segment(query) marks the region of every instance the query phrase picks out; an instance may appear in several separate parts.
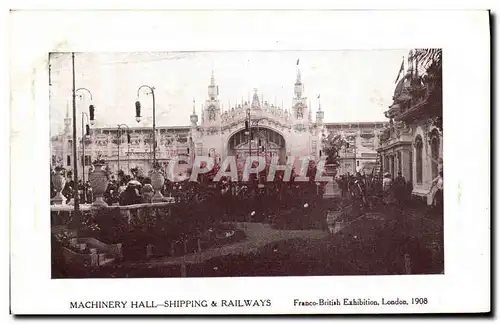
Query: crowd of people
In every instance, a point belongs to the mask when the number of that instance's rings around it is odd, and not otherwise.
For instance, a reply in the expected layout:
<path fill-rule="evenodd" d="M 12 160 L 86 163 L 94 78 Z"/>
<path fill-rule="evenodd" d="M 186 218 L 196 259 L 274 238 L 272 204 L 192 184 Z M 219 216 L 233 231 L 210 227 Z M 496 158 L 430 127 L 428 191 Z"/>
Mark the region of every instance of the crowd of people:
<path fill-rule="evenodd" d="M 78 187 L 79 197 L 80 203 L 87 204 L 92 203 L 94 199 L 94 194 L 93 196 L 92 188 L 89 181 L 85 181 L 84 184 L 82 180 L 78 180 Z M 71 179 L 66 181 L 65 185 L 61 193 L 68 199 L 67 204 L 73 199 L 76 188 L 74 181 Z M 51 181 L 50 188 L 50 196 L 51 198 L 55 196 L 57 192 L 54 188 Z"/>
<path fill-rule="evenodd" d="M 162 196 L 169 197 L 178 202 L 200 201 L 210 197 L 220 197 L 221 201 L 229 203 L 234 201 L 259 200 L 265 197 L 280 201 L 286 196 L 294 197 L 308 195 L 322 196 L 324 189 L 324 184 L 309 182 L 302 182 L 298 183 L 277 181 L 273 182 L 261 182 L 257 179 L 249 182 L 233 182 L 224 178 L 218 182 L 205 181 L 191 182 L 187 180 L 180 182 L 171 182 L 166 180 L 161 190 Z M 381 182 L 376 181 L 373 175 L 368 175 L 358 172 L 354 175 L 349 173 L 337 176 L 336 180 L 343 198 L 358 200 L 368 207 L 370 196 L 382 196 L 385 203 L 403 206 L 410 201 L 412 192 L 412 184 L 403 177 L 400 171 L 394 179 L 390 173 L 385 173 Z M 134 176 L 119 174 L 118 177 L 111 176 L 105 193 L 104 198 L 108 205 L 128 205 L 151 202 L 154 194 L 150 177 Z M 428 197 L 428 205 L 442 209 L 443 203 L 443 173 L 441 169 L 438 176 L 433 180 Z M 78 188 L 80 203 L 92 203 L 94 196 L 89 181 L 78 180 Z M 74 197 L 75 184 L 73 180 L 68 180 L 62 192 L 64 196 L 69 198 Z M 51 197 L 57 192 L 51 187 Z"/>
<path fill-rule="evenodd" d="M 412 197 L 412 192 L 413 188 L 412 183 L 403 177 L 400 171 L 394 179 L 391 174 L 387 172 L 383 174 L 383 178 L 381 183 L 377 181 L 372 175 L 366 175 L 358 172 L 354 175 L 349 173 L 338 176 L 336 180 L 341 192 L 342 197 L 359 201 L 368 208 L 371 203 L 369 197 L 380 197 L 385 204 L 396 205 L 400 207 L 406 206 L 410 201 Z M 443 203 L 443 172 L 441 168 L 436 178 L 432 181 L 432 185 L 427 196 L 427 205 L 436 210 L 442 211 Z"/>

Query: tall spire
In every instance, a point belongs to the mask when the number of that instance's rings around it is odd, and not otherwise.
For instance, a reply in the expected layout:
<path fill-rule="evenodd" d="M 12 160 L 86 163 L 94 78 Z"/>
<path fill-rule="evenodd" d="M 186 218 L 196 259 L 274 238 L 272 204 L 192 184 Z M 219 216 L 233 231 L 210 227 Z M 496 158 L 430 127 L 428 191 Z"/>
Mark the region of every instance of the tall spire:
<path fill-rule="evenodd" d="M 318 109 L 316 113 L 316 122 L 318 125 L 322 125 L 323 123 L 324 116 L 324 112 L 321 110 L 321 106 L 320 95 L 319 93 L 317 97 L 318 101 Z"/>
<path fill-rule="evenodd" d="M 251 104 L 251 108 L 254 109 L 260 109 L 261 107 L 260 99 L 259 98 L 258 93 L 258 89 L 256 88 L 254 88 L 254 93 Z"/>
<path fill-rule="evenodd" d="M 297 67 L 297 71 L 296 84 L 301 84 L 301 74 L 300 69 L 301 68 Z"/>
<path fill-rule="evenodd" d="M 195 106 L 195 98 L 193 98 L 193 115 L 196 115 Z"/>
<path fill-rule="evenodd" d="M 210 81 L 212 86 L 215 86 L 215 81 L 214 72 L 213 68 L 211 74 L 211 79 Z"/>
<path fill-rule="evenodd" d="M 64 132 L 68 134 L 71 132 L 71 122 L 72 120 L 69 114 L 69 99 L 66 103 L 66 116 L 64 119 Z"/>

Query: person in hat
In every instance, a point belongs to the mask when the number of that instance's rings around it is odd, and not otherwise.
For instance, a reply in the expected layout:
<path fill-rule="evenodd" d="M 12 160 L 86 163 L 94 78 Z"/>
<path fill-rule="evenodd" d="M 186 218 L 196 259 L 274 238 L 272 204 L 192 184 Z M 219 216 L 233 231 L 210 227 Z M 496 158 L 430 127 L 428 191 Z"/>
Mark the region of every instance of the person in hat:
<path fill-rule="evenodd" d="M 384 172 L 383 183 L 382 181 L 383 187 L 383 191 L 386 192 L 387 192 L 392 185 L 392 179 L 390 173 L 386 172 L 385 174 Z"/>
<path fill-rule="evenodd" d="M 138 204 L 142 203 L 142 197 L 140 193 L 140 190 L 142 186 L 141 183 L 135 180 L 131 180 L 127 185 L 126 190 L 121 193 L 120 198 L 120 205 L 129 205 Z"/>
<path fill-rule="evenodd" d="M 406 185 L 406 181 L 404 177 L 402 176 L 402 172 L 400 171 L 399 170 L 398 175 L 394 181 L 394 186 L 396 198 L 399 205 L 401 205 L 405 202 L 406 198 L 406 189 L 405 191 Z"/>
<path fill-rule="evenodd" d="M 152 202 L 152 198 L 154 194 L 154 192 L 153 188 L 151 184 L 145 184 L 142 189 L 142 198 L 144 203 L 150 203 Z"/>
<path fill-rule="evenodd" d="M 434 180 L 433 178 L 431 189 L 429 190 L 429 194 L 431 198 L 432 206 L 436 207 L 436 210 L 442 210 L 443 206 L 443 171 L 441 168 L 438 173 L 438 175 Z"/>
<path fill-rule="evenodd" d="M 383 200 L 386 205 L 392 205 L 396 203 L 397 201 L 395 195 L 396 195 L 395 190 L 394 184 L 390 173 L 386 172 L 384 176 L 382 184 L 383 188 Z"/>

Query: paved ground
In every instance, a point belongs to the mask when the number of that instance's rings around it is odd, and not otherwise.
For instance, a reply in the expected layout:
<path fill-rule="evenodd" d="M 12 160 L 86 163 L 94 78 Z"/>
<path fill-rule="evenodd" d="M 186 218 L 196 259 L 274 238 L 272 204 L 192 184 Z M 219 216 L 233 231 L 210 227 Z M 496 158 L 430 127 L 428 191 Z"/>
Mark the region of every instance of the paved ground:
<path fill-rule="evenodd" d="M 179 257 L 167 257 L 151 260 L 141 263 L 126 263 L 125 266 L 145 264 L 149 266 L 161 266 L 176 265 L 180 264 L 182 259 L 187 263 L 202 263 L 213 258 L 234 254 L 242 255 L 255 252 L 260 248 L 269 244 L 290 239 L 320 239 L 328 236 L 328 232 L 319 230 L 282 230 L 272 229 L 269 224 L 257 223 L 233 223 L 239 228 L 245 231 L 247 237 L 242 241 L 220 247 L 208 249 L 199 253 L 194 253 Z"/>
<path fill-rule="evenodd" d="M 126 268 L 145 269 L 166 269 L 180 265 L 183 259 L 187 265 L 193 266 L 190 271 L 194 271 L 205 263 L 215 262 L 219 268 L 216 272 L 209 266 L 201 272 L 203 276 L 238 275 L 245 273 L 252 275 L 272 275 L 288 275 L 292 272 L 296 275 L 335 275 L 376 274 L 433 273 L 442 273 L 444 264 L 443 245 L 443 226 L 442 215 L 429 214 L 424 210 L 405 208 L 404 212 L 400 210 L 384 213 L 367 213 L 360 216 L 356 215 L 344 223 L 345 227 L 341 232 L 331 235 L 325 230 L 280 230 L 271 228 L 270 224 L 256 223 L 231 223 L 244 231 L 247 237 L 242 241 L 179 257 L 164 257 L 141 262 L 128 262 L 120 265 Z M 235 258 L 232 268 L 224 264 L 224 257 Z M 410 266 L 405 263 L 405 254 L 411 255 Z M 258 267 L 264 267 L 267 271 L 260 271 Z M 163 277 L 173 275 L 160 273 Z M 232 269 L 240 265 L 243 269 Z M 266 251 L 270 247 L 272 252 Z M 247 269 L 253 269 L 255 273 Z"/>

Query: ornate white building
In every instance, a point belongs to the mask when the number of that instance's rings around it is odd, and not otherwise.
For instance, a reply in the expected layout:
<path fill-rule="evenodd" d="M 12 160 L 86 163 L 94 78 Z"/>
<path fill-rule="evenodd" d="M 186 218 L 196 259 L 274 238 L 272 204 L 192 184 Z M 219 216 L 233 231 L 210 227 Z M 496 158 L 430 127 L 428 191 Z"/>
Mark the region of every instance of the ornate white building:
<path fill-rule="evenodd" d="M 319 156 L 320 142 L 324 130 L 323 123 L 323 112 L 319 109 L 313 122 L 311 111 L 303 92 L 303 86 L 299 70 L 295 83 L 293 104 L 290 110 L 268 103 L 260 98 L 256 89 L 251 102 L 243 102 L 225 111 L 221 111 L 218 88 L 213 74 L 208 89 L 208 97 L 203 105 L 201 123 L 198 125 L 198 117 L 193 110 L 190 133 L 193 143 L 193 154 L 225 157 L 229 155 L 235 156 L 239 159 L 243 159 L 250 155 L 279 156 L 281 161 L 285 161 L 286 156 Z"/>
<path fill-rule="evenodd" d="M 313 112 L 304 93 L 304 85 L 298 69 L 294 87 L 292 105 L 289 109 L 263 101 L 256 88 L 250 103 L 245 101 L 223 111 L 219 96 L 219 88 L 213 73 L 208 86 L 207 97 L 202 107 L 201 118 L 197 115 L 194 102 L 189 126 L 156 126 L 156 161 L 166 166 L 173 157 L 181 155 L 188 157 L 187 161 L 193 161 L 196 155 L 203 155 L 223 159 L 228 156 L 236 156 L 239 162 L 243 161 L 248 155 L 269 157 L 278 156 L 281 163 L 285 163 L 287 156 L 299 157 L 308 156 L 316 158 L 321 156 L 321 139 L 330 132 L 342 134 L 351 145 L 340 153 L 341 162 L 340 173 L 354 172 L 375 161 L 379 132 L 388 123 L 382 122 L 338 123 L 324 123 L 324 113 L 320 103 L 313 119 Z M 92 128 L 89 136 L 85 138 L 85 174 L 98 153 L 107 161 L 112 171 L 116 172 L 121 168 L 126 174 L 132 168 L 138 167 L 147 172 L 152 166 L 153 149 L 152 127 L 130 127 L 129 132 L 130 144 L 127 137 L 127 128 L 122 127 L 120 132 L 115 128 Z M 72 157 L 71 135 L 70 128 L 71 120 L 68 116 L 65 120 L 66 127 L 62 134 L 52 137 L 53 162 L 62 157 L 66 166 L 70 169 Z M 83 156 L 83 145 L 80 137 L 78 152 L 79 159 Z M 189 167 L 189 162 L 184 167 Z"/>
<path fill-rule="evenodd" d="M 422 66 L 418 62 L 408 59 L 408 71 L 396 85 L 393 97 L 394 102 L 385 113 L 390 122 L 389 127 L 385 129 L 381 137 L 381 144 L 379 148 L 384 172 L 389 172 L 394 178 L 400 171 L 404 178 L 412 184 L 412 194 L 424 198 L 428 196 L 432 185 L 432 180 L 437 177 L 439 171 L 443 166 L 443 141 L 442 118 L 442 77 L 440 64 L 434 62 L 427 66 Z M 409 52 L 409 58 L 415 57 L 415 49 Z"/>

